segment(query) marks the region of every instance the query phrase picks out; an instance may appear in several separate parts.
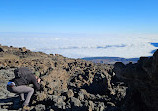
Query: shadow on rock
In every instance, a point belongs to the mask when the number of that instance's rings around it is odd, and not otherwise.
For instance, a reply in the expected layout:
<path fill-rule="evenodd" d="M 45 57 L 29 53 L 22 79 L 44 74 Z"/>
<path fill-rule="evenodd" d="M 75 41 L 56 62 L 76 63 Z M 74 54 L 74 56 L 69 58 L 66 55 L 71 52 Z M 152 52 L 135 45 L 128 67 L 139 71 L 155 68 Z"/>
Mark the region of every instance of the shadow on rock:
<path fill-rule="evenodd" d="M 0 104 L 2 109 L 14 110 L 18 110 L 21 106 L 20 107 L 20 103 L 21 105 L 19 97 L 9 97 L 11 98 L 1 99 L 0 100 Z"/>

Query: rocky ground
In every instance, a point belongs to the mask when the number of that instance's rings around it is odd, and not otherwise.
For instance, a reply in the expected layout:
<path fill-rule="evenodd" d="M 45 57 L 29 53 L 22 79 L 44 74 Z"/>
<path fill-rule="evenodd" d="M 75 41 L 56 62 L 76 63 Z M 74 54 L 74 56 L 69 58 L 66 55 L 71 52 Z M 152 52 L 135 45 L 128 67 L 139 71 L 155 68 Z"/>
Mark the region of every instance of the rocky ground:
<path fill-rule="evenodd" d="M 40 91 L 36 91 L 32 98 L 31 104 L 31 111 L 77 111 L 81 110 L 86 111 L 147 111 L 156 111 L 157 96 L 157 83 L 155 79 L 158 67 L 158 56 L 157 51 L 154 55 L 152 59 L 150 58 L 140 59 L 139 62 L 134 64 L 130 63 L 126 65 L 122 63 L 116 63 L 115 65 L 97 64 L 87 61 L 79 59 L 73 59 L 67 58 L 57 54 L 54 55 L 52 54 L 49 55 L 41 52 L 32 52 L 24 47 L 22 48 L 9 47 L 5 46 L 0 46 L 0 110 L 5 111 L 9 110 L 14 111 L 21 110 L 21 106 L 19 102 L 19 97 L 17 94 L 11 93 L 7 91 L 6 86 L 7 82 L 14 77 L 14 69 L 18 67 L 29 67 L 33 71 L 39 71 L 42 80 L 41 83 L 41 87 L 42 87 Z"/>

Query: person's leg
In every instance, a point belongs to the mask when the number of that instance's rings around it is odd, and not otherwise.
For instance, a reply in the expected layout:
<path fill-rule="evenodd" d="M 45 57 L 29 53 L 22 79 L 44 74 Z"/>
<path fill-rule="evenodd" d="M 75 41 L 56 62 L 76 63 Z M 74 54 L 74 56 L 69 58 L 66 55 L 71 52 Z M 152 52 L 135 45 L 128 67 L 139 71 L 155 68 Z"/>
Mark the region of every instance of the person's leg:
<path fill-rule="evenodd" d="M 30 87 L 28 87 L 24 85 L 15 87 L 12 88 L 14 92 L 21 94 L 22 93 L 28 93 L 24 103 L 23 104 L 24 106 L 29 104 L 31 97 L 34 92 L 34 89 Z"/>
<path fill-rule="evenodd" d="M 22 104 L 24 105 L 28 105 L 30 101 L 32 94 L 33 96 L 34 90 L 34 89 L 30 87 L 27 87 L 27 91 L 29 91 L 26 97 L 26 99 L 24 103 Z"/>
<path fill-rule="evenodd" d="M 22 101 L 24 101 L 25 100 L 24 95 L 24 93 L 21 93 L 19 94 Z"/>

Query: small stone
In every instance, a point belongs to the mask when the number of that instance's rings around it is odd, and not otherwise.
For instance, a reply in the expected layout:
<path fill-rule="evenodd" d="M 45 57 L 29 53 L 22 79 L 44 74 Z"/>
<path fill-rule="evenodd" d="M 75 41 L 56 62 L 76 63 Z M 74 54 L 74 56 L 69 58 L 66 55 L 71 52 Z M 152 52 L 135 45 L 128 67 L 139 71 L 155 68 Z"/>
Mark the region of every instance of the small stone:
<path fill-rule="evenodd" d="M 35 108 L 36 111 L 45 111 L 45 105 L 41 104 L 38 104 Z"/>
<path fill-rule="evenodd" d="M 94 109 L 94 103 L 91 101 L 89 101 L 89 111 L 93 111 Z"/>
<path fill-rule="evenodd" d="M 82 101 L 84 100 L 84 96 L 83 92 L 80 91 L 78 94 L 79 95 L 78 98 L 81 102 Z"/>
<path fill-rule="evenodd" d="M 104 103 L 102 101 L 100 104 L 99 102 L 98 108 L 99 110 L 97 111 L 104 111 L 105 107 Z"/>
<path fill-rule="evenodd" d="M 68 98 L 75 96 L 74 95 L 73 90 L 71 89 L 69 89 L 67 93 Z"/>
<path fill-rule="evenodd" d="M 80 107 L 81 105 L 82 107 L 81 103 L 82 102 L 78 99 L 74 97 L 71 97 L 71 101 L 72 105 Z"/>
<path fill-rule="evenodd" d="M 107 105 L 114 106 L 115 106 L 115 104 L 111 102 L 107 102 Z"/>

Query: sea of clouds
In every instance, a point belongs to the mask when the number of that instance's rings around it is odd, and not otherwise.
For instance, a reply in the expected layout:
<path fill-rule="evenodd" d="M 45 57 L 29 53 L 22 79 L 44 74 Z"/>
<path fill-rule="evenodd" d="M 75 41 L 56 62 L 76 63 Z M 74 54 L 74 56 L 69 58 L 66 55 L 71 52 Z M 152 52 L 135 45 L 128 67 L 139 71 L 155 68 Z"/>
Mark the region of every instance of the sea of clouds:
<path fill-rule="evenodd" d="M 60 54 L 66 57 L 74 58 L 93 57 L 106 57 L 104 56 L 113 57 L 134 58 L 136 58 L 142 56 L 152 56 L 151 50 L 152 51 L 156 49 L 157 48 L 150 44 L 153 43 L 158 43 L 158 37 L 155 35 L 138 35 L 116 36 L 112 36 L 108 35 L 104 36 L 97 35 L 90 37 L 91 36 L 77 35 L 68 35 L 64 36 L 64 34 L 59 35 L 57 34 L 52 35 L 46 34 L 22 34 L 18 36 L 14 36 L 17 34 L 11 34 L 13 33 L 8 34 L 4 33 L 0 33 L 0 44 L 9 46 L 20 47 L 25 47 L 31 50 L 32 51 L 41 51 L 50 54 Z"/>

